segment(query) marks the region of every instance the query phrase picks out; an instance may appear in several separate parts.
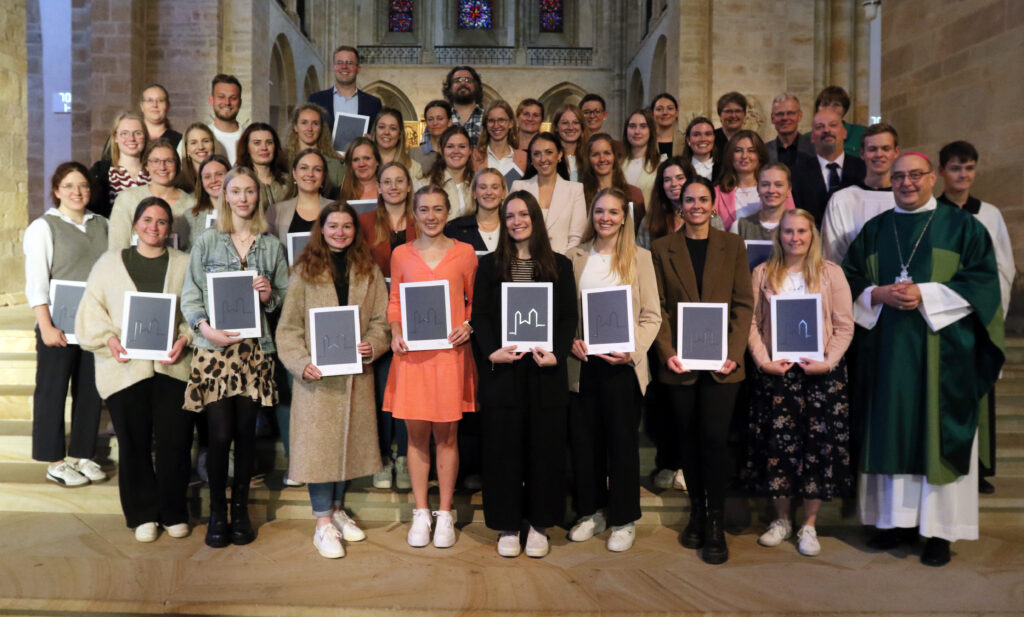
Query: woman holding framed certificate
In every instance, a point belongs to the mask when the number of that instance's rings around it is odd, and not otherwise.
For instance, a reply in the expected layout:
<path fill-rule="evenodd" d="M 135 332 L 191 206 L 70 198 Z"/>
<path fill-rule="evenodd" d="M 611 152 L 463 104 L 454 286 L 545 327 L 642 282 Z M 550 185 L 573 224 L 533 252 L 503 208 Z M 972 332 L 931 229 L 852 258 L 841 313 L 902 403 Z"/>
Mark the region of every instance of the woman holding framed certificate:
<path fill-rule="evenodd" d="M 431 513 L 428 507 L 428 479 L 430 468 L 430 440 L 432 434 L 436 445 L 436 463 L 440 502 L 433 542 L 437 548 L 451 547 L 456 541 L 451 507 L 458 467 L 457 427 L 462 415 L 476 410 L 476 370 L 469 353 L 470 322 L 477 258 L 471 246 L 443 236 L 443 231 L 451 206 L 444 189 L 430 184 L 418 190 L 414 197 L 414 215 L 417 228 L 416 240 L 395 248 L 392 255 L 390 300 L 387 312 L 392 334 L 391 348 L 394 353 L 383 404 L 384 410 L 405 421 L 409 436 L 409 468 L 415 504 L 408 542 L 413 547 L 424 547 L 430 542 Z"/>
<path fill-rule="evenodd" d="M 499 555 L 513 558 L 521 552 L 520 529 L 523 519 L 529 523 L 525 554 L 532 557 L 543 557 L 550 551 L 545 529 L 560 523 L 564 515 L 565 493 L 565 451 L 568 403 L 567 362 L 577 318 L 576 292 L 570 261 L 551 250 L 539 205 L 530 193 L 520 190 L 509 195 L 500 207 L 502 227 L 496 251 L 483 257 L 476 272 L 474 318 L 474 347 L 480 380 L 484 514 L 487 527 L 499 532 L 497 547 Z M 533 340 L 509 336 L 510 330 L 516 334 L 534 332 Z M 516 297 L 516 289 L 526 290 Z"/>
<path fill-rule="evenodd" d="M 296 379 L 292 386 L 289 479 L 307 483 L 316 524 L 313 543 L 321 555 L 331 559 L 346 555 L 340 540 L 351 542 L 362 540 L 366 536 L 342 508 L 348 480 L 374 473 L 382 467 L 377 447 L 373 372 L 325 376 L 324 351 L 343 348 L 351 334 L 357 334 L 359 342 L 351 356 L 368 365 L 388 349 L 389 337 L 386 314 L 388 295 L 382 272 L 374 263 L 353 207 L 336 201 L 321 211 L 305 249 L 296 261 L 276 334 L 281 362 Z M 347 333 L 319 328 L 312 309 L 357 306 L 358 332 Z"/>
<path fill-rule="evenodd" d="M 96 355 L 96 389 L 106 401 L 118 440 L 120 499 L 127 526 L 135 529 L 135 538 L 142 543 L 157 540 L 159 524 L 171 537 L 182 538 L 190 533 L 186 495 L 190 472 L 190 456 L 194 416 L 182 409 L 192 354 L 187 346 L 192 334 L 177 306 L 189 260 L 188 254 L 164 246 L 174 218 L 170 206 L 160 197 L 146 197 L 135 209 L 132 228 L 139 238 L 136 246 L 107 252 L 98 261 L 89 278 L 76 319 L 76 332 L 81 346 Z M 146 351 L 160 352 L 164 359 L 147 359 Z"/>
<path fill-rule="evenodd" d="M 739 387 L 745 376 L 744 355 L 751 320 L 753 299 L 748 261 L 743 240 L 738 236 L 712 228 L 710 222 L 715 203 L 714 187 L 704 177 L 695 177 L 682 186 L 682 214 L 684 221 L 682 232 L 668 235 L 652 243 L 652 257 L 661 297 L 662 321 L 655 345 L 660 359 L 658 378 L 665 387 L 679 445 L 679 455 L 690 499 L 690 519 L 680 539 L 684 547 L 701 549 L 701 557 L 706 563 L 719 564 L 729 559 L 723 525 L 727 473 L 727 437 Z M 717 370 L 692 370 L 681 360 L 677 346 L 679 303 L 725 303 L 727 325 L 726 358 Z M 707 342 L 723 346 L 713 331 L 707 331 Z"/>
<path fill-rule="evenodd" d="M 265 315 L 280 306 L 287 288 L 288 268 L 283 248 L 277 238 L 270 234 L 260 206 L 260 185 L 254 171 L 236 166 L 224 179 L 216 226 L 205 231 L 192 249 L 181 298 L 182 311 L 195 333 L 193 339 L 194 353 L 183 408 L 196 412 L 207 409 L 209 433 L 208 466 L 211 514 L 205 542 L 216 549 L 230 544 L 247 544 L 255 538 L 247 507 L 250 480 L 253 472 L 256 416 L 260 407 L 277 404 L 273 357 L 275 346 Z M 231 506 L 231 523 L 228 527 L 226 492 L 229 450 L 234 441 L 234 471 Z M 252 324 L 252 328 L 231 327 L 224 323 Z"/>
<path fill-rule="evenodd" d="M 798 552 L 809 557 L 821 552 L 814 525 L 821 501 L 853 494 L 854 476 L 850 466 L 850 430 L 845 353 L 853 337 L 854 325 L 851 292 L 842 268 L 822 257 L 820 240 L 813 215 L 802 209 L 786 211 L 774 236 L 772 258 L 755 268 L 753 275 L 754 308 L 748 348 L 760 371 L 755 373 L 749 420 L 750 448 L 746 469 L 748 484 L 755 493 L 772 496 L 777 516 L 758 542 L 772 548 L 791 536 L 790 508 L 793 497 L 803 499 L 806 520 L 798 533 Z M 803 359 L 797 362 L 773 358 L 773 312 L 771 298 L 820 293 L 821 326 L 824 360 Z M 776 323 L 785 328 L 785 320 L 780 318 Z"/>
<path fill-rule="evenodd" d="M 573 465 L 575 509 L 579 519 L 568 534 L 571 541 L 584 541 L 600 533 L 610 524 L 612 531 L 606 543 L 608 550 L 617 552 L 629 550 L 635 538 L 634 522 L 640 518 L 639 428 L 642 397 L 650 379 L 647 352 L 659 330 L 662 318 L 655 275 L 649 251 L 636 246 L 626 195 L 615 187 L 598 191 L 591 207 L 591 222 L 582 244 L 568 251 L 579 290 L 630 285 L 635 349 L 631 352 L 593 353 L 579 335 L 573 343 L 569 369 L 571 395 L 569 433 Z M 578 330 L 583 332 L 582 314 Z"/>

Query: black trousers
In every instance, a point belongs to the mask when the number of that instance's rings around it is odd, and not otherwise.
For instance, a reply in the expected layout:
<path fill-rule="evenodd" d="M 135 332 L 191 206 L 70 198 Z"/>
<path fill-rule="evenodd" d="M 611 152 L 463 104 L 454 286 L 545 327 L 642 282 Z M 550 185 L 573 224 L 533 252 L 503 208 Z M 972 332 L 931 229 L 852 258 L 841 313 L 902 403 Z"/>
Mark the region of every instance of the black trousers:
<path fill-rule="evenodd" d="M 692 505 L 704 505 L 711 510 L 723 511 L 729 472 L 728 436 L 740 383 L 720 383 L 714 380 L 708 372 L 701 372 L 696 383 L 688 386 L 671 385 L 666 387 L 679 443 L 680 460 Z"/>
<path fill-rule="evenodd" d="M 562 522 L 565 514 L 566 480 L 566 438 L 567 410 L 563 407 L 542 407 L 529 405 L 522 407 L 485 407 L 479 411 L 482 437 L 482 492 L 485 521 L 488 528 L 501 531 L 519 530 L 524 518 L 533 526 L 540 528 L 551 527 Z"/>
<path fill-rule="evenodd" d="M 678 458 L 678 444 L 675 435 L 674 422 L 669 407 L 665 385 L 652 380 L 647 386 L 643 404 L 644 420 L 644 430 L 655 446 L 655 470 L 668 469 L 673 471 L 681 468 Z M 648 353 L 648 361 L 653 373 L 655 373 L 660 361 L 656 351 L 652 350 Z"/>
<path fill-rule="evenodd" d="M 255 439 L 256 421 L 260 408 L 256 402 L 249 398 L 238 395 L 217 401 L 206 406 L 209 434 L 209 442 L 207 458 L 208 479 L 211 512 L 226 517 L 227 508 L 226 493 L 229 453 L 234 442 L 234 458 L 233 497 L 238 494 L 247 495 L 250 481 L 253 475 L 255 459 Z"/>
<path fill-rule="evenodd" d="M 52 462 L 62 460 L 66 454 L 72 457 L 91 459 L 95 454 L 102 403 L 95 384 L 94 358 L 92 353 L 82 350 L 77 344 L 64 347 L 49 347 L 44 344 L 37 326 L 36 331 L 36 347 L 37 357 L 36 380 L 33 401 L 32 458 L 39 461 Z M 66 449 L 64 413 L 70 380 L 72 397 L 70 442 Z"/>
<path fill-rule="evenodd" d="M 190 454 L 195 414 L 182 409 L 186 383 L 161 374 L 156 375 L 109 396 L 107 402 L 118 439 L 119 459 L 118 481 L 121 504 L 129 528 L 148 522 L 158 522 L 166 526 L 188 522 L 187 491 L 190 474 Z M 155 466 L 153 458 L 155 441 Z"/>
<path fill-rule="evenodd" d="M 640 496 L 639 429 L 641 396 L 634 368 L 629 365 L 612 365 L 599 358 L 591 357 L 581 368 L 580 394 L 571 394 L 569 429 L 573 476 L 574 508 L 578 516 L 587 516 L 602 508 L 608 524 L 615 526 L 631 523 L 641 518 Z"/>

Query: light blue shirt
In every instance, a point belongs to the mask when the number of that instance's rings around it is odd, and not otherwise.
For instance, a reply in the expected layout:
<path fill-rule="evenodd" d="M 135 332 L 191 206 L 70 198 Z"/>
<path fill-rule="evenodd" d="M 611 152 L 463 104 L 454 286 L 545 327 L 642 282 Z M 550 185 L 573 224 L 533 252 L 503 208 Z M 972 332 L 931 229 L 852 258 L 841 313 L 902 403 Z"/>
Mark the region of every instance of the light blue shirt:
<path fill-rule="evenodd" d="M 352 96 L 347 98 L 338 93 L 337 86 L 333 86 L 333 101 L 335 118 L 339 112 L 355 115 L 358 115 L 358 95 L 359 91 L 357 88 Z"/>

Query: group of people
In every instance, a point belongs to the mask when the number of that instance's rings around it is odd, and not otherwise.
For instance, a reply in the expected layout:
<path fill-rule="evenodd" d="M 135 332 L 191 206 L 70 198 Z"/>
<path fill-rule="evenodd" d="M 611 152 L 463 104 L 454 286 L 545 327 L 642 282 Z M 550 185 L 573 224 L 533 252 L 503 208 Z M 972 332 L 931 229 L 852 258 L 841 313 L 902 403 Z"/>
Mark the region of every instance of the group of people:
<path fill-rule="evenodd" d="M 1002 323 L 1015 270 L 999 210 L 969 194 L 980 156 L 966 141 L 943 147 L 937 168 L 926 154 L 901 152 L 896 129 L 886 124 L 855 128 L 842 121 L 850 100 L 840 88 L 827 87 L 817 99 L 810 137 L 798 133 L 802 112 L 796 96 L 780 93 L 771 106 L 778 137 L 768 142 L 743 126 L 748 101 L 735 91 L 718 100 L 719 127 L 700 115 L 679 132 L 677 101 L 667 93 L 628 115 L 620 139 L 605 131 L 605 101 L 595 93 L 553 111 L 551 133 L 540 129 L 546 111 L 537 99 L 482 105 L 482 82 L 472 66 L 451 69 L 439 98 L 423 109 L 427 129 L 420 145 L 405 144 L 404 117 L 357 87 L 359 52 L 344 45 L 333 53 L 335 84 L 295 109 L 285 142 L 268 123 L 237 124 L 243 87 L 232 75 L 215 76 L 209 98 L 215 121 L 174 132 L 167 123 L 168 92 L 157 84 L 143 90 L 139 112 L 123 112 L 112 124 L 108 153 L 90 169 L 70 161 L 52 175 L 53 206 L 25 234 L 27 296 L 37 318 L 38 367 L 34 405 L 33 458 L 48 462 L 47 479 L 70 488 L 107 478 L 94 458 L 101 402 L 105 400 L 118 438 L 120 495 L 126 521 L 141 542 L 191 533 L 186 497 L 194 432 L 198 428 L 210 493 L 209 547 L 250 543 L 257 535 L 247 512 L 258 416 L 275 405 L 289 462 L 287 483 L 307 486 L 316 524 L 312 543 L 323 557 L 336 558 L 365 535 L 343 505 L 348 481 L 369 475 L 377 488 L 412 488 L 415 502 L 407 543 L 450 548 L 457 540 L 452 502 L 462 463 L 479 466 L 486 526 L 496 531 L 499 555 L 542 557 L 549 552 L 548 530 L 564 521 L 567 494 L 576 516 L 568 539 L 583 542 L 610 528 L 605 545 L 613 552 L 631 548 L 641 514 L 639 428 L 644 418 L 657 446 L 654 485 L 686 487 L 691 509 L 679 542 L 713 565 L 729 559 L 723 523 L 726 492 L 738 476 L 752 493 L 772 498 L 776 516 L 758 542 L 776 547 L 793 534 L 793 500 L 804 503 L 796 548 L 806 556 L 820 553 L 815 524 L 821 501 L 857 495 L 862 521 L 879 529 L 869 544 L 882 550 L 925 536 L 924 564 L 946 564 L 951 541 L 978 537 L 979 462 L 991 472 L 994 386 L 1002 361 Z M 177 295 L 172 349 L 164 360 L 130 359 L 120 338 L 126 291 Z M 502 347 L 501 290 L 509 282 L 540 282 L 552 285 L 552 349 Z M 772 355 L 772 298 L 789 294 L 820 294 L 823 359 L 780 360 Z M 310 309 L 357 305 L 362 373 L 327 377 L 312 359 Z M 630 286 L 634 352 L 594 353 L 584 341 L 581 293 L 611 286 Z M 447 280 L 452 326 L 445 349 L 411 350 L 402 330 L 402 285 Z M 727 359 L 713 371 L 687 367 L 676 347 L 679 304 L 727 304 Z M 208 273 L 252 271 L 262 334 L 256 339 L 213 327 Z M 85 282 L 72 344 L 50 317 L 50 281 Z M 371 116 L 370 133 L 336 153 L 329 135 L 337 112 Z M 771 257 L 752 269 L 745 240 L 771 241 Z M 728 454 L 736 418 L 745 428 L 740 465 Z M 289 265 L 287 235 L 309 231 L 309 241 Z M 68 382 L 72 387 L 71 440 L 66 449 L 63 422 Z M 427 493 L 433 469 L 440 500 L 432 513 Z M 946 182 L 943 196 L 931 195 L 938 173 Z M 360 214 L 351 203 L 366 200 L 376 205 Z"/>

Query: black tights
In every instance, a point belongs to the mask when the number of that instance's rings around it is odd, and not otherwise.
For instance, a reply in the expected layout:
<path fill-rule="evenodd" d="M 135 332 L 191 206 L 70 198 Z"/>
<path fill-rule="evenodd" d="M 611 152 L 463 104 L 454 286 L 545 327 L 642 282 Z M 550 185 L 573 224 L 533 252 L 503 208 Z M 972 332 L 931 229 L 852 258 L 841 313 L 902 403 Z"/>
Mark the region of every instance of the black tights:
<path fill-rule="evenodd" d="M 234 443 L 234 486 L 243 488 L 242 494 L 246 494 L 252 476 L 255 453 L 255 429 L 259 406 L 255 401 L 243 396 L 235 396 L 206 405 L 209 434 L 209 444 L 207 462 L 209 481 L 211 511 L 226 516 L 226 489 L 228 470 L 228 458 L 232 440 Z"/>

